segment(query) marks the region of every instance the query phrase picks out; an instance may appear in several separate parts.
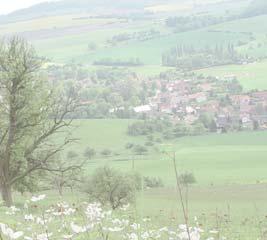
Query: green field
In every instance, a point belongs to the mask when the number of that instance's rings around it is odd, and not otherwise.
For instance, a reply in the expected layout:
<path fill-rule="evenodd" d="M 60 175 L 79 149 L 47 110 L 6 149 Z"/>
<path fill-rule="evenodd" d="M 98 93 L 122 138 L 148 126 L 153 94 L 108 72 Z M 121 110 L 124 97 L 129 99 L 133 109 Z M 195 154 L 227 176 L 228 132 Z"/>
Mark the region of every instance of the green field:
<path fill-rule="evenodd" d="M 231 222 L 223 231 L 231 231 L 231 235 L 236 237 L 239 235 L 248 237 L 243 239 L 250 239 L 257 234 L 257 229 L 248 227 L 250 223 L 266 215 L 267 209 L 265 202 L 267 198 L 267 176 L 266 172 L 267 166 L 267 132 L 242 132 L 222 135 L 214 134 L 203 136 L 182 138 L 156 146 L 160 149 L 175 149 L 177 157 L 177 167 L 179 172 L 193 172 L 198 182 L 190 189 L 190 217 L 205 215 L 207 223 L 212 225 L 215 221 L 214 215 L 216 210 L 220 216 L 230 214 Z M 145 140 L 143 137 L 131 137 L 126 134 L 127 126 L 132 120 L 87 120 L 80 122 L 80 128 L 75 132 L 75 136 L 80 137 L 80 142 L 75 149 L 82 153 L 86 146 L 94 147 L 98 151 L 104 148 L 108 148 L 121 155 L 103 159 L 99 156 L 88 165 L 88 174 L 97 167 L 107 164 L 122 171 L 132 171 L 134 162 L 134 171 L 140 172 L 144 176 L 162 177 L 165 185 L 164 189 L 147 190 L 140 195 L 137 207 L 142 217 L 147 215 L 157 217 L 167 224 L 171 224 L 174 220 L 179 222 L 183 221 L 180 206 L 175 191 L 175 180 L 172 160 L 164 154 L 152 148 L 146 156 L 132 156 L 124 147 L 127 142 L 143 144 Z M 247 217 L 251 221 L 242 224 Z"/>
<path fill-rule="evenodd" d="M 161 65 L 161 60 L 162 54 L 178 44 L 184 44 L 198 46 L 215 45 L 219 43 L 227 43 L 230 41 L 236 41 L 248 38 L 247 36 L 241 33 L 220 33 L 210 32 L 205 30 L 174 34 L 163 36 L 159 38 L 143 42 L 135 41 L 131 41 L 126 44 L 123 44 L 119 46 L 115 46 L 101 47 L 92 53 L 87 50 L 89 42 L 95 42 L 101 44 L 102 41 L 110 36 L 120 33 L 125 32 L 120 29 L 111 29 L 107 31 L 98 31 L 88 34 L 83 34 L 75 36 L 67 36 L 63 38 L 42 40 L 34 42 L 34 44 L 41 55 L 47 56 L 54 61 L 65 61 L 69 62 L 72 60 L 83 63 L 90 63 L 96 60 L 105 58 L 122 59 L 139 58 L 144 63 L 150 65 Z M 153 25 L 149 25 L 148 29 L 153 28 Z M 137 29 L 138 28 L 134 28 L 133 31 Z"/>
<path fill-rule="evenodd" d="M 161 65 L 161 54 L 178 44 L 182 44 L 198 46 L 214 45 L 223 43 L 243 41 L 249 40 L 247 33 L 252 31 L 255 36 L 256 37 L 255 44 L 265 42 L 265 35 L 267 30 L 265 25 L 259 24 L 266 21 L 266 16 L 248 19 L 243 19 L 213 26 L 205 29 L 182 33 L 171 33 L 168 28 L 164 26 L 164 22 L 158 21 L 135 21 L 127 24 L 127 28 L 123 29 L 115 24 L 111 25 L 108 30 L 95 29 L 87 33 L 83 33 L 72 35 L 68 34 L 64 37 L 56 38 L 52 37 L 47 39 L 40 39 L 33 42 L 41 54 L 51 57 L 55 61 L 68 62 L 72 60 L 80 62 L 87 63 L 104 58 L 127 59 L 134 58 L 138 58 L 147 65 Z M 150 40 L 145 42 L 135 41 L 130 41 L 119 46 L 104 46 L 106 40 L 117 34 L 141 31 L 147 29 L 152 29 L 159 30 L 163 35 L 159 38 Z M 88 52 L 87 47 L 90 42 L 96 42 L 100 47 L 94 52 Z M 252 51 L 247 48 L 250 46 L 245 46 L 243 51 Z M 255 25 L 259 26 L 253 31 L 250 29 Z M 256 46 L 253 52 L 259 51 Z"/>
<path fill-rule="evenodd" d="M 259 90 L 263 89 L 267 89 L 267 82 L 266 73 L 267 65 L 267 61 L 261 61 L 263 62 L 258 62 L 245 65 L 234 65 L 217 67 L 209 68 L 197 71 L 195 72 L 198 74 L 202 74 L 206 76 L 213 76 L 222 78 L 227 76 L 232 75 L 236 76 L 239 81 L 244 88 L 246 90 L 259 89 Z"/>
<path fill-rule="evenodd" d="M 241 19 L 234 21 L 221 24 L 211 27 L 210 29 L 218 31 L 222 34 L 223 33 L 252 33 L 254 40 L 250 42 L 250 43 L 239 48 L 240 51 L 248 53 L 251 55 L 262 56 L 266 57 L 267 44 L 267 40 L 266 36 L 267 32 L 267 16 L 263 15 L 246 19 Z M 197 71 L 195 72 L 207 76 L 223 77 L 231 75 L 235 75 L 245 90 L 260 89 L 267 89 L 267 83 L 266 74 L 267 64 L 266 60 L 244 65 L 232 65 L 217 67 L 209 68 Z"/>
<path fill-rule="evenodd" d="M 257 224 L 261 221 L 265 222 L 265 217 L 267 213 L 267 176 L 266 172 L 267 166 L 267 132 L 242 132 L 219 135 L 213 134 L 202 136 L 181 138 L 156 145 L 157 148 L 176 152 L 177 160 L 177 168 L 179 172 L 193 172 L 198 182 L 189 188 L 189 205 L 190 221 L 195 216 L 199 216 L 199 221 L 207 227 L 220 229 L 223 234 L 234 239 L 251 240 L 260 233 Z M 142 218 L 148 216 L 152 217 L 157 225 L 170 225 L 183 222 L 181 207 L 176 195 L 173 162 L 168 156 L 152 147 L 146 156 L 137 156 L 125 149 L 125 144 L 129 142 L 143 145 L 146 140 L 146 137 L 131 137 L 126 134 L 127 126 L 134 120 L 83 120 L 75 122 L 74 136 L 80 139 L 77 144 L 66 150 L 76 151 L 81 157 L 86 146 L 94 147 L 97 152 L 96 157 L 89 161 L 86 167 L 86 174 L 90 175 L 97 167 L 108 165 L 125 172 L 138 172 L 145 176 L 161 177 L 165 185 L 164 188 L 145 189 L 138 194 L 136 207 L 137 211 L 137 217 Z M 82 194 L 72 194 L 67 191 L 63 199 L 72 202 L 78 202 L 82 199 L 86 200 L 86 196 Z M 45 204 L 51 204 L 57 200 L 57 194 L 48 192 L 49 197 Z M 111 149 L 114 154 L 109 157 L 102 157 L 99 152 L 104 149 Z M 19 195 L 16 202 L 23 201 Z M 220 220 L 220 226 L 217 225 Z"/>
<path fill-rule="evenodd" d="M 240 32 L 250 32 L 254 33 L 263 34 L 267 33 L 267 24 L 266 19 L 267 21 L 267 16 L 265 15 L 260 15 L 262 16 L 258 16 L 250 18 L 240 19 L 233 21 L 220 24 L 210 27 L 210 29 L 223 31 Z"/>
<path fill-rule="evenodd" d="M 67 15 L 48 17 L 8 24 L 0 25 L 1 34 L 22 33 L 33 33 L 32 42 L 40 55 L 47 57 L 53 62 L 68 63 L 72 61 L 89 65 L 96 60 L 107 58 L 126 60 L 133 58 L 139 58 L 146 66 L 133 68 L 132 70 L 142 75 L 147 76 L 157 74 L 168 69 L 161 66 L 161 60 L 162 54 L 177 44 L 181 44 L 192 45 L 196 47 L 209 45 L 213 45 L 232 42 L 236 43 L 240 41 L 250 41 L 250 43 L 238 48 L 240 52 L 248 53 L 252 55 L 261 56 L 266 55 L 267 45 L 266 35 L 267 33 L 266 16 L 261 16 L 245 19 L 241 19 L 212 26 L 204 29 L 180 33 L 174 33 L 164 25 L 164 20 L 160 18 L 156 18 L 152 21 L 148 19 L 129 21 L 113 18 L 88 18 L 83 14 L 78 15 Z M 196 72 L 209 75 L 222 77 L 228 75 L 236 75 L 238 79 L 246 90 L 255 89 L 267 89 L 267 83 L 265 77 L 266 61 L 246 65 L 224 66 L 201 70 Z M 146 41 L 139 41 L 133 40 L 122 43 L 118 46 L 112 46 L 106 42 L 115 35 L 126 33 L 133 33 L 151 29 L 157 30 L 161 33 L 160 37 Z M 92 51 L 88 50 L 88 45 L 92 43 L 96 43 L 96 49 Z M 250 39 L 248 33 L 252 34 L 253 39 Z M 87 30 L 82 27 L 86 26 Z M 41 30 L 42 34 L 38 34 Z M 74 32 L 72 30 L 76 28 Z"/>
<path fill-rule="evenodd" d="M 89 170 L 96 167 L 100 164 L 108 163 L 115 167 L 131 171 L 132 167 L 132 158 L 135 162 L 135 169 L 145 175 L 159 177 L 163 178 L 166 186 L 172 186 L 175 184 L 172 163 L 169 157 L 160 152 L 164 149 L 174 149 L 177 155 L 177 166 L 181 172 L 189 171 L 194 173 L 197 179 L 198 185 L 203 186 L 220 185 L 243 184 L 267 183 L 267 177 L 265 169 L 267 166 L 267 145 L 266 141 L 267 136 L 267 132 L 250 132 L 230 133 L 223 135 L 215 134 L 193 137 L 186 137 L 171 141 L 166 141 L 162 144 L 157 144 L 149 149 L 149 154 L 142 156 L 133 155 L 130 151 L 125 149 L 126 143 L 132 143 L 145 144 L 146 137 L 132 137 L 127 135 L 127 126 L 133 120 L 86 120 L 79 122 L 80 126 L 75 131 L 74 136 L 80 139 L 76 146 L 72 147 L 82 155 L 84 149 L 88 146 L 95 148 L 98 153 L 104 149 L 111 149 L 115 155 L 107 159 L 103 160 L 100 154 L 97 155 L 97 159 L 89 164 Z"/>

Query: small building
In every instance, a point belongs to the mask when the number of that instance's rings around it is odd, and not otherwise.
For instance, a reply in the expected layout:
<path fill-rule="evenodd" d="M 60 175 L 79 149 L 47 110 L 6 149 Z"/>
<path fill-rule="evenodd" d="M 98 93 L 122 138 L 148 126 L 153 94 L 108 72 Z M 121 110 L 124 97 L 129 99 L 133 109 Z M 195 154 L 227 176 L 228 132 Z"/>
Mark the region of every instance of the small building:
<path fill-rule="evenodd" d="M 135 107 L 134 108 L 134 112 L 137 113 L 146 113 L 152 111 L 152 109 L 150 105 L 143 105 Z"/>

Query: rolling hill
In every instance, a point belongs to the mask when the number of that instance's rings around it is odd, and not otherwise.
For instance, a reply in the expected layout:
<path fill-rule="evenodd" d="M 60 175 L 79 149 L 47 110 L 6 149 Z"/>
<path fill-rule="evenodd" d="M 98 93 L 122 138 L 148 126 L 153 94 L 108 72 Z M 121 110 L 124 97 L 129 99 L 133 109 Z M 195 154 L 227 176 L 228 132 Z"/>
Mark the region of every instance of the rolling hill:
<path fill-rule="evenodd" d="M 243 15 L 245 17 L 250 17 L 254 16 L 263 15 L 267 14 L 267 1 L 265 0 L 253 0 L 246 10 Z"/>
<path fill-rule="evenodd" d="M 63 0 L 61 1 L 54 1 L 37 4 L 31 7 L 19 10 L 5 16 L 0 16 L 0 22 L 11 22 L 25 20 L 47 16 L 53 16 L 65 14 L 72 14 L 83 13 L 95 15 L 99 14 L 103 15 L 118 14 L 116 15 L 125 14 L 140 12 L 144 11 L 145 7 L 149 6 L 153 4 L 159 4 L 167 1 L 159 0 L 104 0 L 100 1 L 94 0 Z"/>

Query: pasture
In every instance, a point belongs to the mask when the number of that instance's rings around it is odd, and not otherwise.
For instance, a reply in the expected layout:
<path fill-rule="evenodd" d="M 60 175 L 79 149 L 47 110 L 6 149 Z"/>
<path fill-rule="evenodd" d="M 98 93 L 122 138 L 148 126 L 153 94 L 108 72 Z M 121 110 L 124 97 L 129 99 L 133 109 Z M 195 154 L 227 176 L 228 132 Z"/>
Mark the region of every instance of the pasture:
<path fill-rule="evenodd" d="M 232 75 L 236 76 L 238 80 L 244 88 L 244 90 L 251 90 L 256 89 L 263 90 L 267 89 L 267 80 L 266 75 L 267 61 L 260 61 L 262 62 L 257 62 L 249 64 L 241 65 L 234 65 L 222 66 L 204 69 L 196 71 L 194 71 L 198 74 L 202 74 L 205 76 L 211 76 L 218 77 L 222 78 L 227 76 Z"/>
<path fill-rule="evenodd" d="M 205 29 L 179 33 L 173 33 L 171 29 L 165 26 L 164 20 L 155 18 L 153 21 L 149 20 L 135 20 L 129 21 L 125 19 L 107 18 L 93 18 L 83 15 L 68 15 L 64 16 L 59 16 L 49 17 L 21 22 L 0 25 L 1 30 L 1 34 L 11 34 L 16 33 L 30 40 L 36 48 L 39 54 L 48 58 L 55 62 L 65 63 L 72 61 L 89 64 L 96 60 L 108 58 L 127 60 L 134 58 L 138 58 L 146 65 L 160 66 L 162 54 L 178 44 L 185 44 L 189 46 L 202 47 L 224 43 L 243 41 L 248 41 L 248 35 L 239 31 L 230 31 L 212 32 L 215 27 Z M 153 29 L 160 32 L 159 37 L 145 41 L 132 40 L 123 42 L 116 46 L 107 44 L 107 41 L 117 34 L 134 33 Z M 96 44 L 96 50 L 90 51 L 87 46 L 92 43 Z"/>
<path fill-rule="evenodd" d="M 176 151 L 176 163 L 179 173 L 193 172 L 197 181 L 189 190 L 189 201 L 190 217 L 198 216 L 202 223 L 213 228 L 218 228 L 217 223 L 226 235 L 230 234 L 235 239 L 251 239 L 260 232 L 255 223 L 261 220 L 264 225 L 267 208 L 265 203 L 267 198 L 267 176 L 266 172 L 267 166 L 267 132 L 248 132 L 230 133 L 221 135 L 213 134 L 202 136 L 178 138 L 172 141 L 167 141 L 150 148 L 149 153 L 143 156 L 137 156 L 125 149 L 126 142 L 130 142 L 143 145 L 146 137 L 131 137 L 126 134 L 127 125 L 133 120 L 85 120 L 79 122 L 80 126 L 75 132 L 75 136 L 80 138 L 80 142 L 75 148 L 81 155 L 86 146 L 90 146 L 99 151 L 107 147 L 118 154 L 105 158 L 98 155 L 88 163 L 87 171 L 89 175 L 95 168 L 105 165 L 109 165 L 122 171 L 130 172 L 135 171 L 140 173 L 144 176 L 161 177 L 166 187 L 158 189 L 148 189 L 140 193 L 137 200 L 137 208 L 140 218 L 150 216 L 167 225 L 183 221 L 181 208 L 177 198 L 175 187 L 175 178 L 172 159 L 160 150 Z"/>
<path fill-rule="evenodd" d="M 267 153 L 267 145 L 266 140 L 267 136 L 267 132 L 248 132 L 230 133 L 221 135 L 217 134 L 213 134 L 202 136 L 188 137 L 180 138 L 170 141 L 167 140 L 160 144 L 156 144 L 149 148 L 148 154 L 140 156 L 134 154 L 129 150 L 125 149 L 126 143 L 143 144 L 146 142 L 146 137 L 133 137 L 127 135 L 127 126 L 134 120 L 84 120 L 77 122 L 80 126 L 75 129 L 74 137 L 81 139 L 71 148 L 79 153 L 81 157 L 85 148 L 89 146 L 95 149 L 98 153 L 105 149 L 112 149 L 113 155 L 107 158 L 103 158 L 99 153 L 88 165 L 88 172 L 100 165 L 109 164 L 114 167 L 128 171 L 132 171 L 132 162 L 134 161 L 134 170 L 139 172 L 144 175 L 160 177 L 164 180 L 165 185 L 172 187 L 175 183 L 172 161 L 167 155 L 162 153 L 162 150 L 175 151 L 177 166 L 180 172 L 193 172 L 197 180 L 197 185 L 204 186 L 243 184 L 267 183 L 267 177 L 266 173 L 267 163 L 266 159 Z"/>
<path fill-rule="evenodd" d="M 219 33 L 204 31 L 196 31 L 166 35 L 162 35 L 161 37 L 145 41 L 130 41 L 126 44 L 123 44 L 119 46 L 115 46 L 101 47 L 93 52 L 85 51 L 91 41 L 97 41 L 99 35 L 91 33 L 92 34 L 64 38 L 56 40 L 45 40 L 36 42 L 35 44 L 41 55 L 46 55 L 57 61 L 65 61 L 69 62 L 72 59 L 80 63 L 91 63 L 96 60 L 107 58 L 127 60 L 133 58 L 138 58 L 146 65 L 161 65 L 162 54 L 178 44 L 184 44 L 204 47 L 208 45 L 215 45 L 219 43 L 227 43 L 234 40 L 235 41 L 246 39 L 246 35 L 239 33 Z M 79 45 L 79 41 L 86 41 L 85 46 Z M 115 31 L 112 32 L 108 31 L 102 34 L 109 33 L 115 35 Z M 121 28 L 118 32 L 122 32 Z"/>
<path fill-rule="evenodd" d="M 219 229 L 223 235 L 230 236 L 234 239 L 250 240 L 260 233 L 257 223 L 265 224 L 265 216 L 267 212 L 267 207 L 265 203 L 267 198 L 267 177 L 266 173 L 267 163 L 267 145 L 266 141 L 267 132 L 249 132 L 230 133 L 221 135 L 213 134 L 203 136 L 179 138 L 171 141 L 165 141 L 150 148 L 148 153 L 142 156 L 134 155 L 125 148 L 126 143 L 145 144 L 146 137 L 132 137 L 127 135 L 127 126 L 134 120 L 80 120 L 75 122 L 74 136 L 80 139 L 77 144 L 66 150 L 76 151 L 82 159 L 85 147 L 89 146 L 97 150 L 97 155 L 87 163 L 85 175 L 90 175 L 97 167 L 108 165 L 125 172 L 137 172 L 145 176 L 160 177 L 166 185 L 162 188 L 145 189 L 138 193 L 135 217 L 141 219 L 148 216 L 154 219 L 156 224 L 169 226 L 183 222 L 182 211 L 175 191 L 175 178 L 172 159 L 160 150 L 176 151 L 176 163 L 179 173 L 190 172 L 194 173 L 197 182 L 189 188 L 189 208 L 190 222 L 196 215 L 200 223 L 211 229 Z M 71 202 L 79 202 L 83 200 L 87 200 L 87 196 L 82 193 L 65 191 L 64 200 Z M 57 195 L 52 191 L 46 193 L 48 197 L 44 204 L 49 205 L 57 201 Z M 104 149 L 109 149 L 113 151 L 110 157 L 104 157 L 99 153 Z M 24 198 L 16 194 L 16 202 L 22 204 Z"/>

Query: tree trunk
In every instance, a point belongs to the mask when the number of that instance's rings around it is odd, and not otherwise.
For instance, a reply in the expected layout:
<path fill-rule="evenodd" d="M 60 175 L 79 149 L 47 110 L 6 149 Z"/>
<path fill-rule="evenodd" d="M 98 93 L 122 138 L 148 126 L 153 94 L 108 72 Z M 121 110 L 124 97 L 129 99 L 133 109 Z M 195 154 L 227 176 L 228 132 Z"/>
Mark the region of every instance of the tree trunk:
<path fill-rule="evenodd" d="M 59 194 L 62 198 L 63 194 L 63 187 L 60 183 L 59 185 L 58 190 L 59 192 Z"/>
<path fill-rule="evenodd" d="M 62 197 L 63 193 L 63 185 L 60 179 L 56 180 L 56 187 L 60 196 Z"/>
<path fill-rule="evenodd" d="M 12 206 L 13 202 L 12 193 L 11 186 L 6 184 L 1 184 L 1 190 L 2 200 L 3 200 L 5 205 L 8 207 Z"/>

